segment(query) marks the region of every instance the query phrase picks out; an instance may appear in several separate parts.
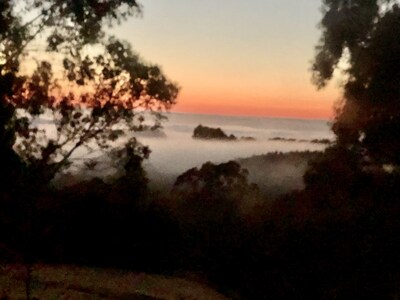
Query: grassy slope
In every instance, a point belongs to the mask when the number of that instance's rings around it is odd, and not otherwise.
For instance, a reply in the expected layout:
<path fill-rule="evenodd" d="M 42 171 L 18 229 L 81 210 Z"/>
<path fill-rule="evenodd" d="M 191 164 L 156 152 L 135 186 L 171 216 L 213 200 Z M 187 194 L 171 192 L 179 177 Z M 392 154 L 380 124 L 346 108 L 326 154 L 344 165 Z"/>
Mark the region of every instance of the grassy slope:
<path fill-rule="evenodd" d="M 176 299 L 201 300 L 199 299 L 220 300 L 227 299 L 210 288 L 202 284 L 191 281 L 185 279 L 140 273 L 133 273 L 114 270 L 99 269 L 67 266 L 42 266 L 36 265 L 33 270 L 32 296 L 41 300 L 46 299 L 125 299 L 133 300 Z M 24 299 L 25 292 L 24 285 L 25 267 L 17 265 L 7 265 L 0 268 L 0 299 L 3 291 L 9 295 L 11 299 Z"/>

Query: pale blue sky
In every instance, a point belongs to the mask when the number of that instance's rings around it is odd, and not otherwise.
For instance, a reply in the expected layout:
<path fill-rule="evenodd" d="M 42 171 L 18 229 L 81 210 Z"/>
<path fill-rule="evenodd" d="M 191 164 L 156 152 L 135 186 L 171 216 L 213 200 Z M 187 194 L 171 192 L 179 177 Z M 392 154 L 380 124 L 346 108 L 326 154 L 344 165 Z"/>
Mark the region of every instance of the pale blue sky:
<path fill-rule="evenodd" d="M 325 91 L 319 92 L 311 85 L 309 68 L 320 33 L 317 27 L 321 14 L 319 9 L 321 5 L 320 0 L 253 0 L 247 1 L 227 0 L 140 0 L 144 8 L 143 18 L 133 18 L 113 30 L 115 34 L 131 42 L 134 48 L 147 60 L 161 65 L 165 73 L 180 84 L 182 91 L 175 110 L 237 114 L 275 115 L 306 117 L 328 117 L 332 109 L 332 102 L 338 98 L 338 89 L 335 83 Z"/>

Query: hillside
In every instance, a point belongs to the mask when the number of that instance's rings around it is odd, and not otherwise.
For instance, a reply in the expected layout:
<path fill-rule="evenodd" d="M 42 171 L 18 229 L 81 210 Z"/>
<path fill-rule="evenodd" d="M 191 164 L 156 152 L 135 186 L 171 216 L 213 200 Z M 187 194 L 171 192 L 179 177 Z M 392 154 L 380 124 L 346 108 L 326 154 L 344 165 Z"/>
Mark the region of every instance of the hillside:
<path fill-rule="evenodd" d="M 111 299 L 116 300 L 120 299 L 133 300 L 162 300 L 185 299 L 200 300 L 204 299 L 213 300 L 225 300 L 226 298 L 207 286 L 190 280 L 173 277 L 140 273 L 134 273 L 114 270 L 89 268 L 68 266 L 49 266 L 37 265 L 33 268 L 32 293 L 31 297 L 37 297 L 37 299 Z M 20 265 L 8 265 L 0 267 L 0 297 L 6 295 L 12 299 L 25 299 L 25 288 L 23 278 L 24 278 L 25 268 Z"/>
<path fill-rule="evenodd" d="M 321 152 L 315 151 L 299 151 L 285 153 L 277 152 L 237 159 L 240 164 L 249 171 L 249 181 L 258 185 L 261 191 L 270 198 L 274 198 L 292 190 L 302 189 L 304 185 L 303 180 L 303 176 L 307 168 L 308 162 L 316 157 Z"/>
<path fill-rule="evenodd" d="M 315 151 L 298 151 L 294 152 L 275 152 L 243 158 L 235 159 L 241 166 L 249 171 L 249 181 L 257 184 L 262 192 L 270 198 L 274 198 L 292 190 L 301 189 L 303 186 L 303 175 L 306 170 L 309 161 L 316 157 L 321 152 Z M 167 192 L 171 189 L 176 177 L 181 174 L 170 174 L 161 172 L 154 168 L 151 164 L 147 164 L 145 167 L 150 180 L 150 187 L 161 192 Z"/>

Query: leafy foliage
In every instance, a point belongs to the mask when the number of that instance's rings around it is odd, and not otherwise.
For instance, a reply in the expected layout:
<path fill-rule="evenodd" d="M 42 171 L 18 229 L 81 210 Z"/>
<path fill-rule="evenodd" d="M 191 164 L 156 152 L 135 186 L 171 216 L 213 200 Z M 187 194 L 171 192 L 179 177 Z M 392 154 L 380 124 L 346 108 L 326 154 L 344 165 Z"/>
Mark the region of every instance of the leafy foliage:
<path fill-rule="evenodd" d="M 129 44 L 112 37 L 107 37 L 103 29 L 105 24 L 109 25 L 141 12 L 141 6 L 134 0 L 104 1 L 60 1 L 56 0 L 40 1 L 18 1 L 18 5 L 10 1 L 3 1 L 1 5 L 1 21 L 3 25 L 0 32 L 0 58 L 2 59 L 0 84 L 1 136 L 3 151 L 10 154 L 15 150 L 29 170 L 39 176 L 44 183 L 52 179 L 56 173 L 69 166 L 71 156 L 78 148 L 87 147 L 89 151 L 95 148 L 107 152 L 117 144 L 124 134 L 130 133 L 125 139 L 126 144 L 136 149 L 136 153 L 146 157 L 150 153 L 147 148 L 139 145 L 131 133 L 149 127 L 160 128 L 162 117 L 161 112 L 174 104 L 178 93 L 178 87 L 166 78 L 158 66 L 145 63 L 131 48 Z M 36 70 L 31 74 L 23 74 L 18 70 L 21 64 L 30 63 L 36 54 L 27 47 L 34 42 L 40 44 L 38 57 L 42 57 L 41 50 L 52 62 L 38 61 Z M 150 111 L 155 120 L 153 125 L 145 125 L 145 110 Z M 35 16 L 28 20 L 18 17 L 23 11 Z M 47 118 L 52 134 L 39 123 Z"/>
<path fill-rule="evenodd" d="M 397 1 L 385 0 L 352 1 L 333 0 L 324 2 L 323 9 L 324 16 L 321 22 L 322 36 L 318 46 L 313 69 L 314 81 L 318 87 L 323 87 L 332 77 L 334 70 L 339 69 L 339 62 L 343 61 L 346 66 L 344 73 L 344 101 L 337 114 L 333 129 L 338 138 L 338 142 L 346 147 L 358 147 L 365 157 L 377 163 L 391 163 L 396 164 L 400 163 L 398 138 L 400 114 L 398 102 L 400 93 L 400 81 L 399 64 L 400 46 L 398 36 L 400 32 L 399 20 L 400 16 L 400 10 Z"/>
<path fill-rule="evenodd" d="M 194 129 L 193 134 L 193 138 L 202 139 L 211 139 L 227 141 L 236 140 L 238 139 L 233 135 L 232 134 L 228 136 L 221 128 L 213 128 L 205 126 L 203 126 L 200 124 Z"/>
<path fill-rule="evenodd" d="M 133 203 L 144 199 L 147 192 L 147 180 L 141 162 L 150 155 L 150 150 L 137 141 L 134 132 L 148 128 L 159 128 L 163 119 L 162 112 L 170 108 L 175 102 L 179 88 L 165 76 L 159 67 L 145 62 L 131 48 L 129 44 L 105 33 L 104 28 L 141 12 L 141 6 L 134 0 L 90 0 L 86 1 L 34 0 L 6 0 L 0 2 L 0 182 L 0 225 L 1 241 L 21 255 L 23 262 L 29 264 L 46 255 L 45 259 L 61 261 L 63 254 L 53 249 L 58 247 L 67 252 L 69 244 L 60 242 L 58 238 L 64 234 L 63 230 L 74 235 L 78 230 L 61 215 L 64 208 L 81 222 L 93 212 L 96 226 L 99 219 L 108 217 L 117 224 L 110 231 L 126 226 L 124 234 L 134 226 L 127 220 L 133 218 L 135 209 Z M 59 197 L 51 188 L 50 182 L 58 174 L 62 174 L 73 162 L 73 155 L 82 150 L 85 155 L 97 150 L 97 156 L 108 154 L 112 163 L 121 171 L 119 178 L 110 187 L 98 180 L 91 187 L 105 193 L 103 199 L 99 194 L 81 193 L 92 200 L 87 207 L 69 210 L 62 201 L 69 194 L 64 190 Z M 115 204 L 116 214 L 103 213 Z M 93 159 L 85 161 L 85 166 L 94 166 L 97 162 Z M 113 205 L 100 203 L 104 199 L 117 201 Z M 57 216 L 63 222 L 59 227 Z M 82 185 L 73 192 L 79 193 Z M 94 230 L 89 233 L 95 235 Z"/>
<path fill-rule="evenodd" d="M 197 214 L 198 217 L 192 216 L 193 221 L 197 220 L 201 222 L 206 218 L 210 218 L 216 221 L 225 217 L 233 217 L 238 214 L 243 206 L 251 206 L 255 204 L 260 196 L 258 188 L 255 184 L 250 184 L 247 179 L 248 171 L 244 169 L 235 161 L 231 161 L 216 165 L 210 162 L 205 163 L 199 168 L 193 168 L 183 173 L 176 180 L 172 192 L 173 198 L 179 199 L 183 205 L 177 210 L 182 210 L 189 209 L 193 214 Z"/>

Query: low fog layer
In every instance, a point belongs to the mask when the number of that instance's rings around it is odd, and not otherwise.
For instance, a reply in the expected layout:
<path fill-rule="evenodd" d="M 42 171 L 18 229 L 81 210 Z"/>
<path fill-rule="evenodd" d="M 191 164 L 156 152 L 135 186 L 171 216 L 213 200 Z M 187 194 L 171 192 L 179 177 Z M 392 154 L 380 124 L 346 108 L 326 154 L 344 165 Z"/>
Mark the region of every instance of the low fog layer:
<path fill-rule="evenodd" d="M 239 117 L 181 114 L 168 114 L 169 121 L 165 123 L 164 128 L 165 138 L 156 133 L 154 137 L 148 134 L 139 133 L 139 139 L 144 145 L 149 145 L 152 152 L 149 160 L 145 161 L 144 165 L 153 186 L 157 186 L 163 188 L 170 187 L 176 177 L 188 169 L 201 166 L 205 162 L 210 161 L 214 163 L 219 163 L 272 152 L 313 151 L 319 151 L 324 149 L 326 145 L 316 144 L 305 142 L 271 141 L 270 139 L 275 137 L 292 138 L 299 140 L 326 139 L 334 139 L 327 121 L 303 120 L 270 118 Z M 215 128 L 219 127 L 227 134 L 233 134 L 237 136 L 249 136 L 254 137 L 256 141 L 220 141 L 198 140 L 192 138 L 194 128 L 200 124 Z M 276 176 L 281 176 L 295 178 L 297 183 L 290 186 L 301 187 L 301 177 L 305 169 L 306 162 L 293 166 L 283 165 L 275 166 L 281 168 L 281 172 L 275 172 Z M 250 169 L 250 180 L 259 184 L 261 180 L 255 180 L 254 169 Z"/>
<path fill-rule="evenodd" d="M 264 195 L 271 199 L 275 198 L 288 192 L 288 191 L 297 190 L 304 188 L 303 176 L 308 166 L 308 162 L 315 158 L 320 153 L 316 151 L 306 151 L 304 152 L 276 153 L 271 153 L 244 158 L 237 160 L 242 167 L 248 170 L 249 174 L 249 181 L 256 184 Z"/>
<path fill-rule="evenodd" d="M 150 159 L 144 161 L 144 167 L 147 172 L 151 185 L 162 189 L 170 187 L 177 176 L 191 168 L 200 166 L 207 161 L 218 163 L 274 152 L 310 151 L 319 151 L 324 149 L 326 145 L 307 142 L 301 140 L 324 139 L 334 139 L 327 121 L 270 118 L 240 117 L 170 113 L 162 131 L 133 133 L 141 143 L 150 147 L 151 151 Z M 102 155 L 98 150 L 88 154 L 86 149 L 81 148 L 73 156 L 75 166 L 68 171 L 76 176 L 78 171 L 80 173 L 77 177 L 84 179 L 97 176 L 107 177 L 115 172 L 109 159 L 103 156 L 94 169 L 88 169 L 83 166 L 82 162 L 90 158 L 94 159 Z M 222 129 L 225 133 L 240 136 L 254 137 L 256 141 L 230 141 L 226 142 L 220 141 L 200 140 L 192 138 L 194 128 L 200 124 L 207 126 Z M 275 174 L 300 178 L 305 168 L 305 164 L 295 166 L 279 165 L 281 172 L 276 169 Z M 54 134 L 52 131 L 51 120 L 41 120 L 37 122 L 41 128 L 45 128 L 49 135 Z M 251 181 L 260 184 L 262 180 L 256 178 L 261 174 L 253 168 L 249 168 Z M 280 140 L 269 140 L 277 137 L 288 139 L 297 139 L 293 142 Z M 294 185 L 299 187 L 301 182 Z"/>

